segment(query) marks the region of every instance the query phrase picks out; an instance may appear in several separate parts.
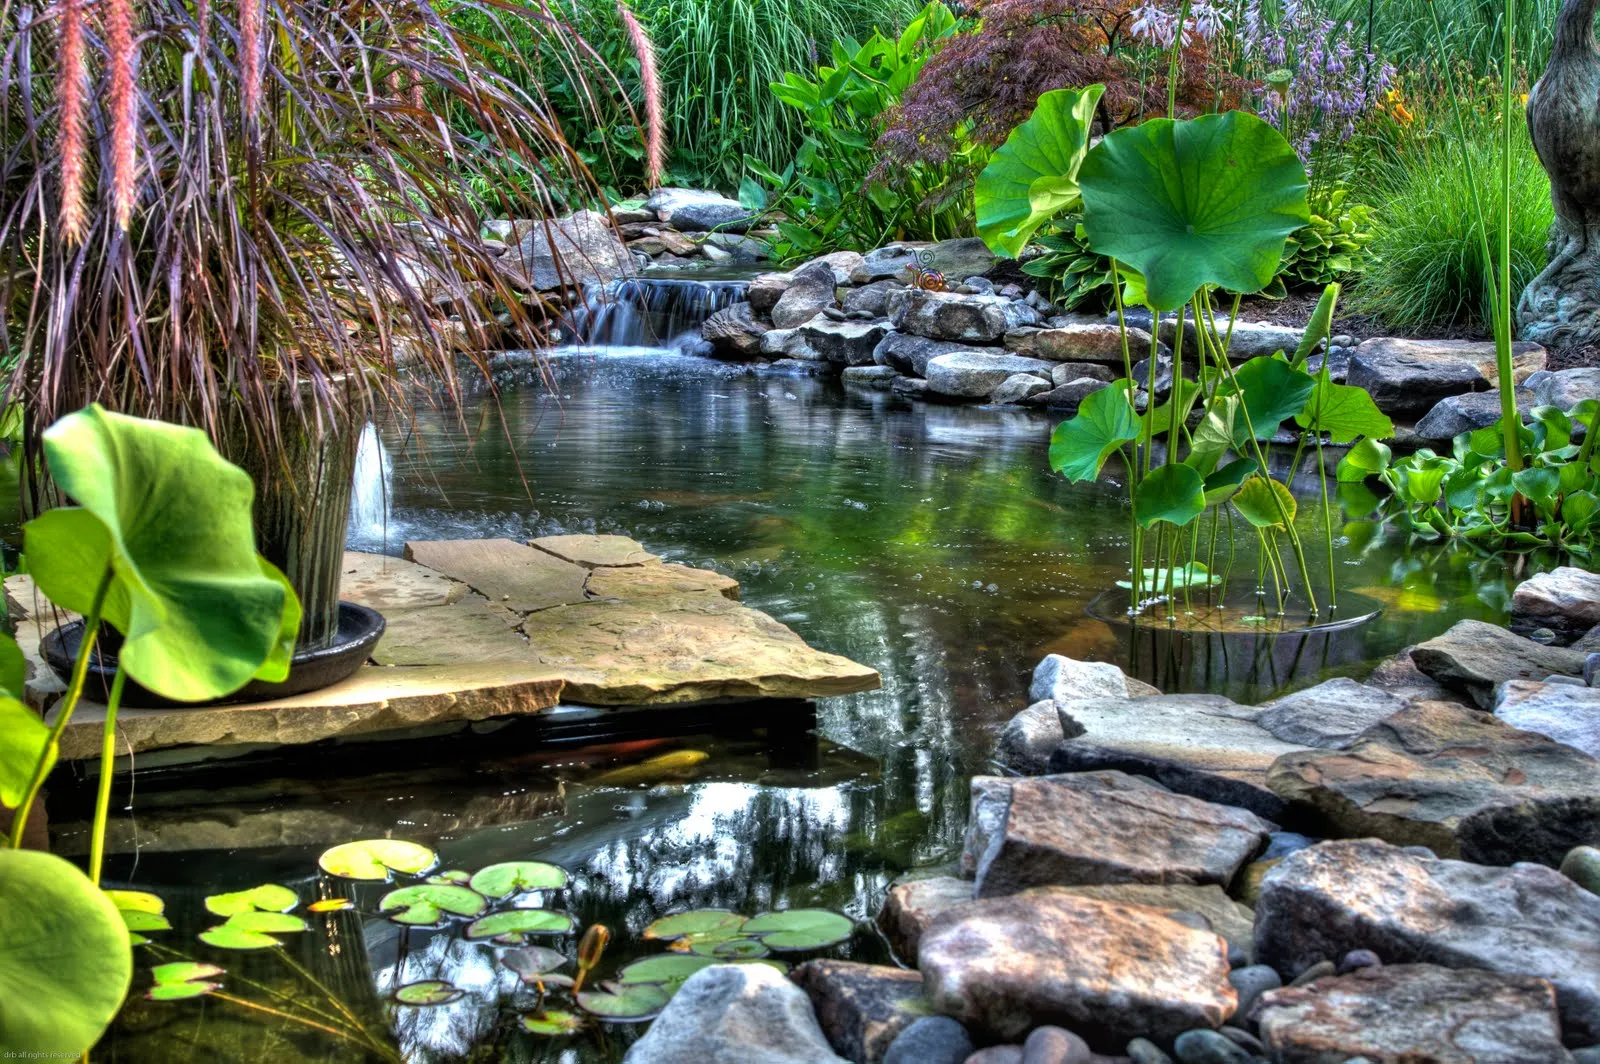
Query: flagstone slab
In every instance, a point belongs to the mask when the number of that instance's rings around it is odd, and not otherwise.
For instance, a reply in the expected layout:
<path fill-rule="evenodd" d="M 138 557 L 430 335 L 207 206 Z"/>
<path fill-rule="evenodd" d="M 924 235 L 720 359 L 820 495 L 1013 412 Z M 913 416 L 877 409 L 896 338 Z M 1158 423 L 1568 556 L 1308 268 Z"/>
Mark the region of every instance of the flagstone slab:
<path fill-rule="evenodd" d="M 408 541 L 404 549 L 404 557 L 461 581 L 486 598 L 521 613 L 584 601 L 588 569 L 544 551 L 507 539 Z"/>
<path fill-rule="evenodd" d="M 740 588 L 737 580 L 714 571 L 697 569 L 677 564 L 661 563 L 638 566 L 597 568 L 590 575 L 585 589 L 592 598 L 639 598 L 647 596 L 711 592 L 734 601 L 740 599 Z"/>
<path fill-rule="evenodd" d="M 641 566 L 661 562 L 660 557 L 648 551 L 638 542 L 628 537 L 617 535 L 574 534 L 549 536 L 530 540 L 529 546 L 589 569 Z"/>

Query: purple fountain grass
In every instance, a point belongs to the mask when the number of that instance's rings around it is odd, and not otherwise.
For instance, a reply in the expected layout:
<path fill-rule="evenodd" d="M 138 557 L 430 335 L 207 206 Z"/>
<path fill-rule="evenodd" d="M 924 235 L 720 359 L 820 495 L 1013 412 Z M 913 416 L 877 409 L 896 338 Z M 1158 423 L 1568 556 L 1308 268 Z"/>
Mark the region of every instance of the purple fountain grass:
<path fill-rule="evenodd" d="M 618 0 L 617 10 L 639 64 L 647 130 L 646 144 L 647 150 L 646 178 L 649 187 L 654 188 L 660 184 L 664 173 L 666 152 L 664 117 L 664 89 L 660 77 L 655 46 L 650 36 L 626 2 Z"/>

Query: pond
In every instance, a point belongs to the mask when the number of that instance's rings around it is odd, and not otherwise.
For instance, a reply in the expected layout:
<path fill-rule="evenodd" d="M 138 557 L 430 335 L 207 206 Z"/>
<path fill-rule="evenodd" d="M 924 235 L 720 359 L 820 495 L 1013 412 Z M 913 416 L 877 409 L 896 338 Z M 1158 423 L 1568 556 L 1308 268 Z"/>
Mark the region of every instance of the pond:
<path fill-rule="evenodd" d="M 529 365 L 503 370 L 500 397 L 477 396 L 463 419 L 419 405 L 411 421 L 383 429 L 388 481 L 370 459 L 351 545 L 397 553 L 407 539 L 593 532 L 629 534 L 670 560 L 722 570 L 740 580 L 744 599 L 822 647 L 879 669 L 883 690 L 820 703 L 814 739 L 770 724 L 758 708 L 738 727 L 666 739 L 542 749 L 520 724 L 487 734 L 346 747 L 182 771 L 144 762 L 128 810 L 112 818 L 109 878 L 167 896 L 169 911 L 196 910 L 202 895 L 275 881 L 312 891 L 318 852 L 348 839 L 394 836 L 436 846 L 447 869 L 534 858 L 564 865 L 573 875 L 566 903 L 583 923 L 604 922 L 617 934 L 605 965 L 648 951 L 635 937 L 655 917 L 684 908 L 831 907 L 870 922 L 890 881 L 907 868 L 950 861 L 960 853 L 970 775 L 984 771 L 998 730 L 1027 703 L 1029 671 L 1046 652 L 1128 663 L 1125 640 L 1087 607 L 1126 573 L 1125 495 L 1119 482 L 1071 486 L 1046 468 L 1051 419 L 1029 412 L 922 404 L 821 379 L 762 373 L 655 350 L 567 348 L 556 353 L 543 386 Z M 469 995 L 451 1006 L 395 1011 L 400 1047 L 418 1061 L 486 1060 L 617 1061 L 634 1033 L 616 1028 L 553 1043 L 508 1030 L 516 979 L 496 969 L 486 947 L 345 913 L 289 952 L 380 1028 L 379 996 L 415 979 L 448 978 Z M 1340 590 L 1384 610 L 1353 636 L 1287 663 L 1271 653 L 1215 674 L 1209 685 L 1249 701 L 1332 674 L 1360 675 L 1381 657 L 1467 617 L 1504 620 L 1511 574 L 1507 563 L 1389 537 L 1358 521 L 1343 527 L 1336 551 Z M 362 1059 L 351 1045 L 206 999 L 128 1005 L 97 1060 Z M 56 846 L 70 856 L 83 850 L 87 798 L 70 790 L 51 804 Z M 289 962 L 239 955 L 222 961 L 271 985 Z M 884 946 L 865 930 L 835 955 L 885 961 Z M 206 926 L 204 912 L 174 920 L 179 934 Z M 1239 570 L 1254 575 L 1254 547 L 1241 540 Z"/>

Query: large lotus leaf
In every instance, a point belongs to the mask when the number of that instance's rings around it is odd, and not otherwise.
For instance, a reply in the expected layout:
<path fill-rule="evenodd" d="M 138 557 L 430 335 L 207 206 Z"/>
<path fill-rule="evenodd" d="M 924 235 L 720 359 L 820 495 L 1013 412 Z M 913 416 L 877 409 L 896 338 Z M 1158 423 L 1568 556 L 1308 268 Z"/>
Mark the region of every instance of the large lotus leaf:
<path fill-rule="evenodd" d="M 1389 467 L 1391 456 L 1390 448 L 1374 439 L 1370 437 L 1362 440 L 1349 450 L 1337 465 L 1337 480 L 1342 483 L 1359 483 L 1369 476 L 1383 473 Z"/>
<path fill-rule="evenodd" d="M 397 839 L 373 839 L 341 844 L 324 851 L 319 858 L 319 864 L 323 871 L 331 875 L 354 880 L 387 880 L 392 872 L 413 875 L 421 874 L 436 864 L 437 856 L 434 851 L 419 844 Z"/>
<path fill-rule="evenodd" d="M 12 1057 L 57 1060 L 76 1059 L 96 1043 L 124 1000 L 132 978 L 133 960 L 127 934 L 114 903 L 75 866 L 62 858 L 39 851 L 0 849 L 0 1046 Z"/>
<path fill-rule="evenodd" d="M 25 656 L 13 638 L 0 633 L 0 694 L 7 694 L 19 699 L 23 698 L 27 669 Z"/>
<path fill-rule="evenodd" d="M 47 756 L 47 742 L 49 730 L 35 712 L 13 697 L 4 694 L 0 699 L 0 805 L 13 809 L 20 805 L 41 758 Z M 45 766 L 47 772 L 54 764 Z"/>
<path fill-rule="evenodd" d="M 1223 456 L 1233 447 L 1234 427 L 1239 401 L 1237 396 L 1220 396 L 1209 405 L 1202 420 L 1192 433 L 1190 453 L 1183 461 L 1205 476 L 1214 471 Z"/>
<path fill-rule="evenodd" d="M 1259 468 L 1256 460 L 1240 458 L 1209 474 L 1204 480 L 1205 501 L 1208 506 L 1218 504 L 1230 498 L 1239 490 L 1246 478 L 1255 473 Z"/>
<path fill-rule="evenodd" d="M 489 866 L 471 876 L 470 884 L 473 889 L 490 898 L 503 898 L 512 894 L 532 891 L 561 889 L 566 885 L 568 877 L 565 870 L 555 865 L 533 861 L 499 863 Z"/>
<path fill-rule="evenodd" d="M 177 700 L 205 700 L 231 693 L 255 677 L 281 681 L 288 668 L 281 643 L 288 611 L 298 610 L 283 581 L 265 572 L 255 550 L 252 511 L 254 492 L 248 474 L 223 459 L 200 430 L 114 414 L 93 405 L 53 424 L 42 436 L 49 473 L 61 490 L 104 527 L 101 533 L 70 545 L 50 542 L 63 534 L 84 535 L 85 521 L 74 517 L 72 529 L 47 514 L 25 526 L 25 547 L 33 576 L 44 594 L 59 607 L 87 613 L 107 567 L 114 573 L 114 592 L 107 597 L 105 617 L 126 636 L 118 659 L 129 676 L 148 689 Z"/>
<path fill-rule="evenodd" d="M 1277 431 L 1284 420 L 1304 410 L 1315 389 L 1315 381 L 1311 376 L 1279 359 L 1264 356 L 1251 359 L 1235 370 L 1233 381 L 1245 404 L 1233 424 L 1235 445 L 1243 445 L 1250 437 L 1251 428 L 1258 440 L 1270 439 Z"/>
<path fill-rule="evenodd" d="M 518 945 L 525 941 L 525 936 L 539 934 L 566 934 L 572 931 L 575 921 L 568 913 L 543 909 L 513 909 L 484 916 L 467 925 L 464 936 L 471 941 L 492 938 L 501 944 Z"/>
<path fill-rule="evenodd" d="M 1083 224 L 1091 249 L 1131 265 L 1144 275 L 1150 305 L 1159 310 L 1178 310 L 1204 283 L 1244 293 L 1260 291 L 1273 280 L 1288 236 L 1309 221 L 1306 174 L 1289 143 L 1265 121 L 1240 110 L 1183 121 L 1155 119 L 1111 132 L 1087 154 L 1078 174 L 1084 202 Z"/>
<path fill-rule="evenodd" d="M 1250 524 L 1259 529 L 1273 529 L 1285 531 L 1296 515 L 1296 501 L 1286 486 L 1280 482 L 1258 475 L 1253 475 L 1244 481 L 1238 492 L 1232 498 L 1233 505 Z"/>
<path fill-rule="evenodd" d="M 1135 517 L 1143 527 L 1149 528 L 1158 522 L 1165 522 L 1181 527 L 1187 525 L 1203 512 L 1206 505 L 1204 481 L 1200 473 L 1191 466 L 1179 463 L 1171 463 L 1156 468 L 1141 480 L 1134 493 L 1133 502 Z"/>
<path fill-rule="evenodd" d="M 1074 482 L 1094 480 L 1110 455 L 1123 444 L 1140 438 L 1141 424 L 1122 387 L 1114 385 L 1086 396 L 1073 418 L 1057 426 L 1052 435 L 1049 451 L 1049 460 L 1052 468 Z"/>
<path fill-rule="evenodd" d="M 380 900 L 379 911 L 397 923 L 422 926 L 437 925 L 447 913 L 464 917 L 476 917 L 487 907 L 487 900 L 476 891 L 456 885 L 418 884 L 391 891 Z"/>
<path fill-rule="evenodd" d="M 995 252 L 1015 259 L 1041 225 L 1075 205 L 1080 196 L 1077 175 L 1086 153 L 1094 112 L 1104 90 L 1098 83 L 1079 90 L 1061 89 L 1042 94 L 1030 118 L 1014 129 L 978 177 L 975 188 L 976 232 Z"/>
<path fill-rule="evenodd" d="M 1296 422 L 1308 430 L 1328 433 L 1334 443 L 1349 444 L 1359 437 L 1384 438 L 1394 435 L 1394 426 L 1391 420 L 1378 409 L 1370 394 L 1363 388 L 1336 384 L 1319 378 L 1315 380 L 1313 391 L 1303 410 L 1295 415 Z"/>
<path fill-rule="evenodd" d="M 748 920 L 741 930 L 742 937 L 758 938 L 772 950 L 813 950 L 835 945 L 846 940 L 853 934 L 854 924 L 847 916 L 827 910 L 815 909 L 798 909 L 759 915 Z"/>

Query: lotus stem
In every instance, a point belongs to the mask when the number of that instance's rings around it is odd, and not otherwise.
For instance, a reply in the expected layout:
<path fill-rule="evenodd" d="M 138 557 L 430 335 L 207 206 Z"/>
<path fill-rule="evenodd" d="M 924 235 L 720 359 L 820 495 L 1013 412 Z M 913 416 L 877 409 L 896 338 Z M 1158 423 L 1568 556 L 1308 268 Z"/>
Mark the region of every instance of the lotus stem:
<path fill-rule="evenodd" d="M 126 676 L 125 670 L 118 665 L 108 697 L 103 733 L 100 770 L 95 807 L 89 866 L 89 877 L 96 886 L 100 884 L 112 778 L 112 767 L 115 757 L 116 716 L 122 697 Z"/>

